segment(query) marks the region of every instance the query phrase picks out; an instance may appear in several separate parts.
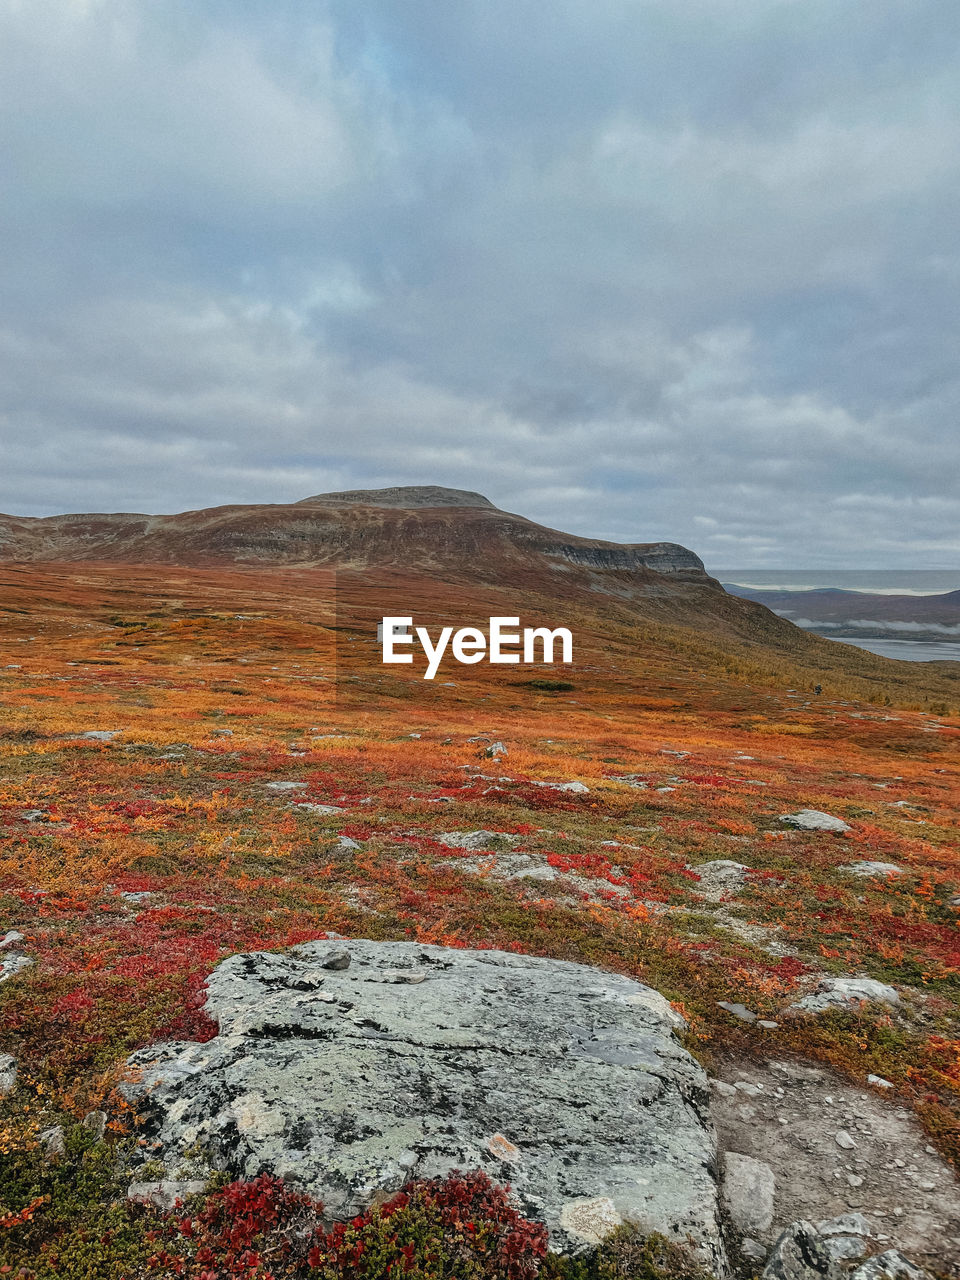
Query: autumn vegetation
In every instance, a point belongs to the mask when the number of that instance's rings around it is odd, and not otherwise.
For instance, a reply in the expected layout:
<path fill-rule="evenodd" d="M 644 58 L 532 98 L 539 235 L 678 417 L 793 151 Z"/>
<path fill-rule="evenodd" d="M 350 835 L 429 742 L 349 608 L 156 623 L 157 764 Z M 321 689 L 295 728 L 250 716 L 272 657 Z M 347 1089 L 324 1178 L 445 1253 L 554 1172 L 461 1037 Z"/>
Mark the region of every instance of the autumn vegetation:
<path fill-rule="evenodd" d="M 868 1074 L 887 1079 L 945 1157 L 960 1162 L 959 684 L 948 663 L 926 672 L 824 646 L 788 654 L 653 622 L 633 624 L 625 611 L 573 601 L 561 620 L 529 592 L 524 619 L 568 624 L 577 638 L 573 668 L 446 667 L 429 686 L 413 670 L 380 667 L 368 623 L 397 594 L 429 625 L 452 610 L 460 623 L 518 608 L 509 593 L 309 571 L 0 565 L 0 935 L 15 929 L 33 963 L 0 984 L 0 1050 L 18 1059 L 18 1086 L 0 1106 L 0 1275 L 108 1280 L 329 1277 L 574 1275 L 496 1189 L 469 1178 L 417 1189 L 346 1228 L 335 1228 L 295 1190 L 270 1182 L 213 1185 L 201 1202 L 168 1215 L 126 1202 L 124 1153 L 140 1138 L 116 1091 L 128 1053 L 152 1040 L 216 1035 L 202 1008 L 205 977 L 224 956 L 339 934 L 545 954 L 627 972 L 665 993 L 689 1020 L 688 1046 L 709 1068 L 728 1054 L 796 1055 L 829 1063 L 865 1088 Z M 827 973 L 874 976 L 902 990 L 905 1014 L 873 1006 L 811 1018 L 784 1018 L 784 1008 Z M 503 848 L 541 855 L 562 874 L 553 883 L 508 881 L 437 839 L 442 832 L 484 828 L 513 838 Z M 751 868 L 741 893 L 719 903 L 702 892 L 697 865 L 731 858 Z M 824 809 L 850 824 L 847 836 L 787 830 L 779 815 L 805 808 Z M 631 1275 L 678 1274 L 678 1262 L 635 1240 Z M 859 858 L 898 864 L 901 876 L 862 880 L 841 869 Z M 734 1019 L 718 1002 L 744 1002 L 776 1030 Z M 625 1274 L 622 1251 L 591 1264 L 599 1280 Z M 65 1151 L 50 1157 L 41 1135 L 60 1124 Z M 574 780 L 588 789 L 575 793 L 537 784 Z M 107 1119 L 102 1137 L 88 1117 L 101 1110 Z"/>

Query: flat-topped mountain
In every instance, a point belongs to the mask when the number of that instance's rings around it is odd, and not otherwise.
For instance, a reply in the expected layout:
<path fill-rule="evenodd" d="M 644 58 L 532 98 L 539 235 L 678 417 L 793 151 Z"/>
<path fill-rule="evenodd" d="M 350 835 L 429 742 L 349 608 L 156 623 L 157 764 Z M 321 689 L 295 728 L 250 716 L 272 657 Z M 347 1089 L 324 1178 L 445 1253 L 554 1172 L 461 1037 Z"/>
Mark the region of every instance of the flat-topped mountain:
<path fill-rule="evenodd" d="M 674 543 L 617 544 L 558 532 L 499 509 L 481 494 L 432 486 L 324 493 L 290 504 L 227 506 L 169 515 L 85 514 L 30 518 L 0 515 L 0 559 L 23 561 L 102 561 L 210 565 L 220 563 L 363 569 L 372 568 L 466 571 L 488 581 L 512 567 L 514 571 L 568 566 L 629 572 L 650 571 L 662 575 L 712 583 L 696 554 Z"/>
<path fill-rule="evenodd" d="M 341 505 L 361 505 L 415 509 L 430 507 L 476 507 L 496 509 L 489 499 L 476 492 L 437 486 L 396 486 L 370 490 L 354 490 L 320 494 L 302 500 L 302 504 Z"/>
<path fill-rule="evenodd" d="M 479 493 L 431 486 L 323 493 L 290 504 L 232 505 L 168 515 L 119 513 L 79 514 L 32 518 L 0 515 L 0 561 L 161 565 L 269 570 L 329 569 L 360 584 L 368 596 L 374 582 L 390 583 L 403 594 L 403 584 L 426 580 L 469 594 L 480 586 L 518 591 L 524 600 L 576 600 L 589 609 L 624 609 L 625 615 L 791 648 L 819 643 L 759 604 L 728 595 L 691 550 L 671 542 L 615 543 L 561 532 L 500 509 Z"/>

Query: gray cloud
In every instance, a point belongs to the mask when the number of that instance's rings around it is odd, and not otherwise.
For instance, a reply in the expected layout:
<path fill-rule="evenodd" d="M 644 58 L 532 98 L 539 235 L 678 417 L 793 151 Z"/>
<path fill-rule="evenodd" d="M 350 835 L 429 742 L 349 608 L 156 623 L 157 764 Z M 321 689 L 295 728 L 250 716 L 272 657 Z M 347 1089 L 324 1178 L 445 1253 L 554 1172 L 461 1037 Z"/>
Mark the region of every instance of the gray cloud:
<path fill-rule="evenodd" d="M 577 532 L 626 540 L 677 539 L 714 564 L 955 566 L 960 550 L 957 197 L 960 192 L 960 14 L 945 2 L 882 0 L 854 11 L 839 0 L 566 0 L 550 7 L 528 0 L 372 0 L 367 4 L 208 0 L 181 11 L 155 0 L 12 0 L 0 12 L 0 165 L 14 177 L 0 212 L 1 509 L 30 515 L 77 509 L 171 510 L 232 501 L 286 501 L 331 488 L 431 481 L 481 489 L 505 507 Z"/>

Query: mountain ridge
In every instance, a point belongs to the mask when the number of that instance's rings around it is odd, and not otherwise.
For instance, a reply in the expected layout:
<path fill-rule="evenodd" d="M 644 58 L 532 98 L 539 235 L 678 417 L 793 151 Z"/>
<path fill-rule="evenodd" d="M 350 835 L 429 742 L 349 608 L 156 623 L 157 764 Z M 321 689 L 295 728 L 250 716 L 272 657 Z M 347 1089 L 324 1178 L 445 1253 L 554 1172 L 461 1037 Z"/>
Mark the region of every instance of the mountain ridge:
<path fill-rule="evenodd" d="M 532 555 L 592 570 L 643 571 L 713 583 L 699 558 L 690 550 L 672 542 L 618 543 L 567 534 L 498 508 L 481 494 L 435 486 L 411 486 L 316 495 L 290 504 L 235 504 L 165 515 L 130 513 L 82 513 L 40 517 L 0 516 L 0 558 L 15 560 L 98 560 L 195 564 L 234 563 L 301 565 L 426 567 L 462 562 L 488 554 L 495 560 L 528 560 Z"/>

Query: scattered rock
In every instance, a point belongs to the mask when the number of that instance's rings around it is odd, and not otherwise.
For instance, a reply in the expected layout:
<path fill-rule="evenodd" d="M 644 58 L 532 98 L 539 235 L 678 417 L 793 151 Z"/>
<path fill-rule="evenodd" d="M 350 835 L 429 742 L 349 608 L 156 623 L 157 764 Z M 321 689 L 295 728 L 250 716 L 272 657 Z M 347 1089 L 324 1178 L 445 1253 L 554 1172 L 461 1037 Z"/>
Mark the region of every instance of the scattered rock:
<path fill-rule="evenodd" d="M 250 1177 L 271 1170 L 323 1200 L 331 1216 L 343 1220 L 361 1211 L 380 1192 L 395 1190 L 411 1176 L 442 1176 L 454 1168 L 478 1167 L 513 1185 L 528 1214 L 548 1223 L 554 1247 L 577 1253 L 622 1219 L 681 1241 L 691 1234 L 705 1263 L 725 1270 L 713 1173 L 716 1157 L 706 1074 L 675 1038 L 661 998 L 637 981 L 577 964 L 499 952 L 353 940 L 342 945 L 353 961 L 347 971 L 327 971 L 322 992 L 299 989 L 301 975 L 316 970 L 332 950 L 328 943 L 306 943 L 285 954 L 236 955 L 222 962 L 209 978 L 206 1011 L 221 1027 L 210 1043 L 170 1043 L 137 1052 L 130 1060 L 142 1077 L 122 1087 L 138 1103 L 157 1148 L 144 1156 L 163 1159 L 169 1178 L 199 1177 L 194 1153 L 204 1151 L 204 1166 Z M 422 980 L 410 986 L 385 986 L 397 972 Z"/>
<path fill-rule="evenodd" d="M 291 781 L 272 781 L 264 784 L 266 789 L 280 792 L 306 788 L 306 782 Z"/>
<path fill-rule="evenodd" d="M 105 1132 L 108 1119 L 107 1114 L 101 1110 L 94 1110 L 87 1113 L 84 1117 L 82 1122 L 83 1128 L 94 1135 L 96 1141 L 102 1140 Z"/>
<path fill-rule="evenodd" d="M 81 739 L 96 741 L 110 742 L 119 735 L 123 731 L 104 731 L 85 731 L 75 736 Z"/>
<path fill-rule="evenodd" d="M 534 781 L 533 785 L 540 787 L 577 794 L 588 794 L 590 789 L 586 785 L 579 781 L 574 780 L 566 783 L 555 783 L 540 781 Z"/>
<path fill-rule="evenodd" d="M 863 860 L 842 866 L 838 869 L 852 875 L 864 878 L 887 878 L 904 874 L 903 868 L 896 864 L 878 861 Z"/>
<path fill-rule="evenodd" d="M 64 1130 L 59 1124 L 39 1132 L 38 1139 L 46 1159 L 50 1161 L 56 1161 L 66 1156 L 66 1147 Z"/>
<path fill-rule="evenodd" d="M 846 1130 L 839 1130 L 835 1136 L 835 1141 L 837 1146 L 844 1150 L 853 1150 L 856 1146 L 856 1142 Z"/>
<path fill-rule="evenodd" d="M 745 1237 L 740 1244 L 740 1251 L 741 1255 L 746 1261 L 753 1262 L 764 1262 L 767 1257 L 767 1248 L 758 1241 L 749 1237 Z"/>
<path fill-rule="evenodd" d="M 849 1280 L 931 1280 L 929 1273 L 913 1264 L 897 1250 L 888 1250 L 871 1258 L 851 1272 Z"/>
<path fill-rule="evenodd" d="M 345 812 L 345 808 L 335 805 L 305 802 L 301 802 L 294 805 L 298 811 L 308 812 L 317 816 L 324 816 L 338 814 Z"/>
<path fill-rule="evenodd" d="M 851 830 L 850 826 L 840 819 L 821 811 L 810 809 L 804 809 L 795 814 L 780 815 L 780 821 L 801 830 L 810 831 L 822 831 L 844 833 Z"/>
<path fill-rule="evenodd" d="M 644 790 L 648 789 L 649 782 L 641 775 L 637 774 L 627 774 L 625 775 L 611 775 L 611 780 L 623 782 L 633 789 L 640 790 Z"/>
<path fill-rule="evenodd" d="M 833 1007 L 854 1007 L 863 1002 L 880 1003 L 895 1007 L 900 1004 L 900 996 L 894 988 L 875 979 L 848 977 L 829 977 L 821 980 L 814 993 L 806 996 L 789 1006 L 789 1010 L 816 1014 Z"/>
<path fill-rule="evenodd" d="M 17 1075 L 17 1061 L 12 1055 L 5 1053 L 0 1053 L 0 1099 L 7 1097 L 12 1093 L 16 1085 Z"/>
<path fill-rule="evenodd" d="M 497 758 L 508 754 L 508 750 L 502 742 L 496 741 L 485 748 L 483 753 L 485 757 L 492 758 Z"/>
<path fill-rule="evenodd" d="M 788 1227 L 776 1241 L 762 1274 L 762 1280 L 833 1280 L 833 1269 L 831 1260 L 819 1231 L 811 1222 L 801 1220 Z"/>
<path fill-rule="evenodd" d="M 743 1021 L 751 1023 L 757 1021 L 757 1015 L 742 1004 L 733 1002 L 723 1001 L 717 1002 L 718 1006 Z"/>
<path fill-rule="evenodd" d="M 25 940 L 23 934 L 15 930 L 9 930 L 0 940 L 0 950 Z"/>
<path fill-rule="evenodd" d="M 34 963 L 31 957 L 17 953 L 8 953 L 0 962 L 0 984 Z"/>
<path fill-rule="evenodd" d="M 813 1067 L 799 1061 L 740 1059 L 725 1062 L 719 1083 L 712 1085 L 712 1107 L 722 1150 L 747 1155 L 770 1166 L 776 1181 L 775 1214 L 771 1232 L 755 1230 L 747 1233 L 769 1247 L 786 1224 L 800 1220 L 815 1223 L 833 1267 L 828 1280 L 848 1280 L 848 1270 L 873 1251 L 896 1248 L 915 1264 L 939 1273 L 960 1275 L 960 1188 L 950 1167 L 932 1147 L 913 1113 L 877 1092 L 855 1084 L 822 1066 Z M 746 1080 L 764 1088 L 749 1098 L 735 1085 Z M 852 1149 L 836 1144 L 839 1131 L 847 1132 L 856 1145 Z"/>
<path fill-rule="evenodd" d="M 341 835 L 338 839 L 334 847 L 346 851 L 353 851 L 361 848 L 360 843 L 348 837 Z"/>
<path fill-rule="evenodd" d="M 775 1178 L 772 1170 L 768 1164 L 743 1154 L 727 1151 L 725 1159 L 725 1169 L 723 1183 L 723 1196 L 730 1218 L 739 1230 L 745 1232 L 764 1232 L 769 1229 L 773 1220 L 775 1187 Z"/>
<path fill-rule="evenodd" d="M 699 878 L 699 888 L 708 893 L 720 893 L 731 890 L 742 885 L 750 868 L 733 860 L 721 859 L 697 865 L 687 864 L 687 870 L 694 872 Z"/>
<path fill-rule="evenodd" d="M 40 823 L 48 821 L 49 816 L 47 811 L 40 809 L 32 809 L 20 813 L 21 820 L 25 821 L 32 824 L 36 823 Z"/>
<path fill-rule="evenodd" d="M 884 1078 L 871 1073 L 867 1077 L 867 1082 L 876 1087 L 886 1090 L 895 1088 L 892 1082 Z"/>
<path fill-rule="evenodd" d="M 480 851 L 488 850 L 495 847 L 495 842 L 507 842 L 511 844 L 518 842 L 521 837 L 514 835 L 482 829 L 468 832 L 446 832 L 438 834 L 435 839 L 446 847 Z"/>

